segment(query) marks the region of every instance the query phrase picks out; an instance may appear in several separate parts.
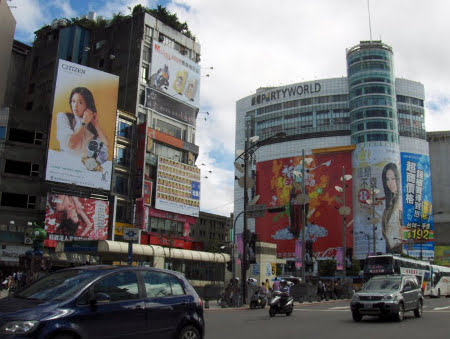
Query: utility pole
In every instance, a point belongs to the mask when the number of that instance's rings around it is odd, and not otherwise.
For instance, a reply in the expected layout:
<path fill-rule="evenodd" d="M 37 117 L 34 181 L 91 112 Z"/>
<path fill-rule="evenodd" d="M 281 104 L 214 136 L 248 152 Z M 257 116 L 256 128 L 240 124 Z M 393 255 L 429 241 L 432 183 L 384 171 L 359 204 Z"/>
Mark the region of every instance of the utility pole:
<path fill-rule="evenodd" d="M 343 242 L 343 247 L 342 245 L 343 251 L 342 255 L 343 271 L 343 276 L 345 280 L 346 274 L 346 216 L 345 212 L 346 208 L 345 197 L 345 185 L 346 187 L 345 180 L 346 180 L 345 175 L 345 168 L 346 167 L 342 166 L 342 181 L 343 187 L 342 185 L 343 193 L 343 207 L 342 212 L 343 210 L 342 217 L 343 217 L 342 222 Z"/>
<path fill-rule="evenodd" d="M 307 219 L 305 214 L 306 212 L 306 197 L 305 199 L 306 193 L 306 187 L 305 180 L 306 182 L 305 173 L 305 153 L 303 148 L 302 151 L 302 197 L 303 195 L 302 204 L 302 222 L 301 235 L 302 241 L 301 245 L 302 245 L 301 251 L 302 259 L 302 266 L 301 273 L 302 283 L 305 283 L 305 235 L 306 221 Z"/>
<path fill-rule="evenodd" d="M 248 225 L 247 218 L 248 198 L 247 181 L 248 165 L 248 155 L 249 133 L 249 125 L 247 125 L 246 132 L 244 152 L 244 181 L 243 185 L 244 193 L 243 229 L 243 258 L 241 268 L 242 282 L 241 280 L 242 288 L 242 303 L 245 304 L 247 296 L 247 286 L 246 282 L 247 278 L 247 269 L 249 265 L 247 258 L 248 254 L 247 250 L 247 246 L 249 239 L 247 239 L 248 235 Z"/>

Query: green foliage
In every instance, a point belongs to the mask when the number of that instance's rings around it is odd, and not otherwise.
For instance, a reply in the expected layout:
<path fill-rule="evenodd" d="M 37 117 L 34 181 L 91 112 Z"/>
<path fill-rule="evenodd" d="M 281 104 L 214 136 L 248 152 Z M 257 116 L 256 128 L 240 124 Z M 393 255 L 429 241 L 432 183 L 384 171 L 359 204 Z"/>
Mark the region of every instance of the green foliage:
<path fill-rule="evenodd" d="M 319 270 L 320 276 L 333 276 L 335 275 L 336 267 L 336 261 L 331 259 L 329 259 L 325 260 L 319 261 Z"/>
<path fill-rule="evenodd" d="M 359 261 L 354 259 L 353 261 L 352 259 L 352 266 L 350 270 L 347 275 L 355 276 L 359 276 L 360 270 L 361 270 L 360 266 Z"/>

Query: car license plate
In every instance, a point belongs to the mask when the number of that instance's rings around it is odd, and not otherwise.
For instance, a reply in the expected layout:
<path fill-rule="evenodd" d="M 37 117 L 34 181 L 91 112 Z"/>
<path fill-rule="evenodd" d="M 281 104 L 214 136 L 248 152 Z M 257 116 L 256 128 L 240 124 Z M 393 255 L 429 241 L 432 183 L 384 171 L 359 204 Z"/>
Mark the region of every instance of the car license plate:
<path fill-rule="evenodd" d="M 368 309 L 369 309 L 373 308 L 373 304 L 369 303 L 368 303 L 363 306 Z"/>

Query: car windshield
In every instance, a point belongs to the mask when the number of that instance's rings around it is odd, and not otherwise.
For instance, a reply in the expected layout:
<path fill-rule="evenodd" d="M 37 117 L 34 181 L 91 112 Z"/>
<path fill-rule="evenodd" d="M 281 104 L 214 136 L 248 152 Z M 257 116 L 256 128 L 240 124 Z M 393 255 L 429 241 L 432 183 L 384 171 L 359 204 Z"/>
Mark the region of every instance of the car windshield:
<path fill-rule="evenodd" d="M 80 290 L 97 276 L 96 272 L 87 270 L 68 270 L 54 273 L 35 282 L 25 288 L 14 295 L 15 297 L 20 298 L 47 301 L 62 301 L 67 299 Z"/>
<path fill-rule="evenodd" d="M 382 278 L 384 279 L 377 278 L 369 280 L 363 289 L 365 292 L 374 291 L 394 291 L 399 289 L 401 284 L 401 278 L 394 277 L 390 277 L 388 278 Z"/>

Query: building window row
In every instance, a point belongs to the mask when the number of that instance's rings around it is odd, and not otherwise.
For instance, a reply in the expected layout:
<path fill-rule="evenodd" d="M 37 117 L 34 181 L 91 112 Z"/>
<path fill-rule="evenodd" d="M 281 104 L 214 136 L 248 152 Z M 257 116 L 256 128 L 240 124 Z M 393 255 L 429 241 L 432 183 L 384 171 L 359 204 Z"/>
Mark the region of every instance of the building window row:
<path fill-rule="evenodd" d="M 391 86 L 387 85 L 366 85 L 366 86 L 355 88 L 357 89 L 353 89 L 350 91 L 350 95 L 353 99 L 356 96 L 358 96 L 370 94 L 384 94 L 391 95 L 392 93 Z"/>
<path fill-rule="evenodd" d="M 370 108 L 368 109 L 355 111 L 351 113 L 351 120 L 353 121 L 362 119 L 367 118 L 378 118 L 376 117 L 383 118 L 393 118 L 393 110 L 389 109 L 374 108 Z"/>
<path fill-rule="evenodd" d="M 41 145 L 43 141 L 43 133 L 35 131 L 31 131 L 13 128 L 10 128 L 9 133 L 9 140 L 11 141 L 25 143 L 32 144 Z"/>
<path fill-rule="evenodd" d="M 381 76 L 371 75 L 369 78 L 367 75 L 363 75 L 358 78 L 357 76 L 353 77 L 351 82 L 350 83 L 350 87 L 352 88 L 355 86 L 368 83 L 382 83 L 391 84 L 391 80 L 389 77 L 383 76 L 385 74 L 379 75 Z"/>
<path fill-rule="evenodd" d="M 381 62 L 369 61 L 368 62 L 364 62 L 355 64 L 349 67 L 348 70 L 348 75 L 351 76 L 358 73 L 367 71 L 382 70 L 387 72 L 391 72 L 391 68 L 389 64 L 385 62 Z"/>
<path fill-rule="evenodd" d="M 35 196 L 24 194 L 11 193 L 7 192 L 2 192 L 1 195 L 1 206 L 4 206 L 21 208 L 36 209 L 37 197 Z"/>
<path fill-rule="evenodd" d="M 27 162 L 11 160 L 6 159 L 5 164 L 4 173 L 6 173 L 27 176 L 39 176 L 40 166 L 39 164 Z"/>
<path fill-rule="evenodd" d="M 422 107 L 424 107 L 424 101 L 420 99 L 412 97 L 400 95 L 397 95 L 397 102 L 402 103 L 410 104 Z"/>
<path fill-rule="evenodd" d="M 163 219 L 159 218 L 149 217 L 148 223 L 149 227 L 149 231 L 162 234 L 167 234 L 173 236 L 183 236 L 184 232 L 184 223 L 171 220 Z"/>
<path fill-rule="evenodd" d="M 351 128 L 351 132 L 352 134 L 358 132 L 366 130 L 390 130 L 395 131 L 397 128 L 396 124 L 391 120 L 367 120 L 369 121 L 365 121 L 355 124 L 353 124 Z"/>
<path fill-rule="evenodd" d="M 352 135 L 352 144 L 362 143 L 374 141 L 385 141 L 389 142 L 398 143 L 398 134 L 394 132 L 383 132 L 379 131 L 381 132 L 365 132 L 361 134 Z"/>
<path fill-rule="evenodd" d="M 344 94 L 342 95 L 337 95 L 323 96 L 311 98 L 300 99 L 288 101 L 283 103 L 279 103 L 259 108 L 256 111 L 257 115 L 260 115 L 283 109 L 295 108 L 296 107 L 307 106 L 315 104 L 322 104 L 340 102 L 347 102 L 348 96 Z"/>
<path fill-rule="evenodd" d="M 350 109 L 352 110 L 360 107 L 367 106 L 387 106 L 391 107 L 394 106 L 394 101 L 392 97 L 384 96 L 367 96 L 365 97 L 359 97 L 350 101 Z"/>

